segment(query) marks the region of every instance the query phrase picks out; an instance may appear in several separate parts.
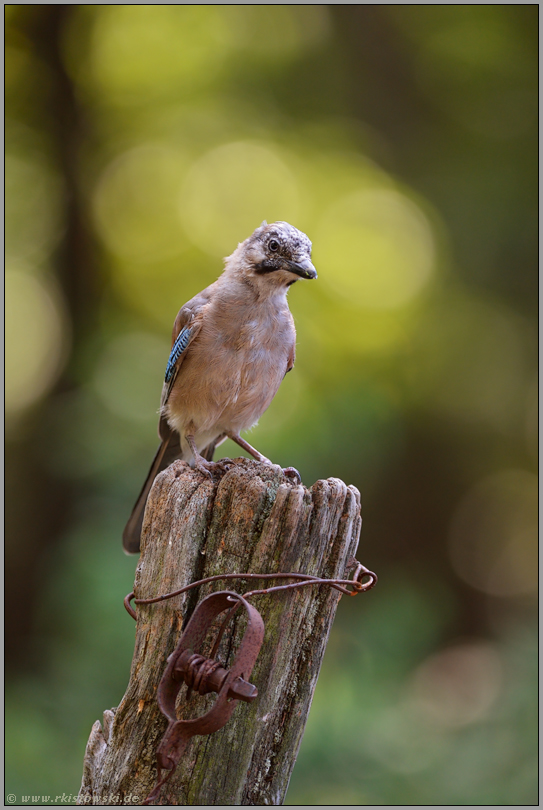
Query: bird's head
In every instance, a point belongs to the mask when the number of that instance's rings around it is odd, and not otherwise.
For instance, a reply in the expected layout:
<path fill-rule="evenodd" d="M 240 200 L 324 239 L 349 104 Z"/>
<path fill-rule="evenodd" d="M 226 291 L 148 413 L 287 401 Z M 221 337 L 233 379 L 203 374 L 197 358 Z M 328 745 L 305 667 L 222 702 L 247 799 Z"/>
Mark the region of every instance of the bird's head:
<path fill-rule="evenodd" d="M 227 268 L 239 272 L 256 286 L 270 289 L 281 287 L 286 288 L 300 279 L 317 279 L 317 273 L 311 261 L 312 243 L 305 234 L 289 224 L 281 221 L 269 224 L 265 222 L 247 239 L 239 245 L 235 252 L 227 259 Z"/>

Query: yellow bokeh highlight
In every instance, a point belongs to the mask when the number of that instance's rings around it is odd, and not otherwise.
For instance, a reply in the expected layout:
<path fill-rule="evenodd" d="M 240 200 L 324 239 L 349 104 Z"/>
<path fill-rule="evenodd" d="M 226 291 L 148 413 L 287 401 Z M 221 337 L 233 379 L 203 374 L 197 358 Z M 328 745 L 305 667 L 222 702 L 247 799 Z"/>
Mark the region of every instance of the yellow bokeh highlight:
<path fill-rule="evenodd" d="M 307 361 L 313 367 L 340 357 L 350 363 L 353 355 L 388 354 L 393 352 L 408 341 L 414 326 L 414 318 L 411 312 L 404 310 L 400 312 L 392 310 L 368 310 L 361 314 L 360 308 L 351 306 L 339 299 L 331 298 L 321 290 L 315 292 L 304 285 L 304 290 L 294 289 L 290 296 L 290 306 L 294 314 L 298 336 L 298 353 L 303 356 L 307 346 L 319 347 L 318 352 L 313 351 Z M 320 274 L 320 264 L 315 258 L 315 266 Z"/>
<path fill-rule="evenodd" d="M 5 159 L 5 190 L 6 200 L 5 223 L 5 253 L 11 259 L 34 263 L 41 261 L 48 256 L 62 234 L 61 218 L 62 214 L 62 187 L 59 177 L 39 152 L 17 152 L 8 150 Z"/>
<path fill-rule="evenodd" d="M 283 69 L 306 50 L 320 46 L 330 35 L 330 14 L 324 6 L 177 4 L 104 4 L 77 6 L 63 38 L 64 56 L 69 72 L 100 101 L 122 107 L 135 107 L 149 103 L 178 102 L 224 87 L 227 79 L 241 63 L 247 68 Z"/>
<path fill-rule="evenodd" d="M 410 303 L 423 289 L 431 277 L 434 268 L 435 248 L 431 226 L 423 212 L 413 201 L 394 189 L 373 188 L 361 190 L 338 199 L 322 216 L 318 232 L 320 276 L 328 287 L 355 306 L 379 310 L 395 309 Z"/>
<path fill-rule="evenodd" d="M 180 254 L 186 247 L 186 241 L 177 210 L 179 193 L 187 169 L 187 160 L 183 153 L 171 147 L 158 144 L 148 144 L 123 153 L 103 171 L 96 188 L 93 201 L 96 225 L 100 236 L 111 252 L 122 258 L 140 262 L 152 260 L 158 262 Z"/>
<path fill-rule="evenodd" d="M 50 280 L 37 277 L 29 271 L 14 267 L 7 269 L 5 277 L 6 307 L 5 401 L 7 416 L 14 415 L 30 406 L 46 394 L 56 380 L 66 357 L 67 325 L 60 293 Z"/>
<path fill-rule="evenodd" d="M 227 19 L 218 5 L 162 4 L 101 5 L 96 15 L 92 35 L 90 75 L 103 93 L 119 103 L 141 103 L 142 98 L 160 100 L 167 96 L 197 92 L 217 75 L 225 55 L 229 52 L 231 36 Z"/>
<path fill-rule="evenodd" d="M 109 264 L 109 271 L 112 284 L 116 297 L 140 317 L 149 320 L 161 328 L 165 335 L 169 337 L 175 316 L 182 305 L 216 279 L 222 271 L 222 264 L 219 259 L 212 260 L 193 248 L 180 257 L 175 257 L 162 261 L 137 262 L 126 259 L 113 259 Z"/>
<path fill-rule="evenodd" d="M 165 369 L 170 349 L 169 341 L 144 332 L 128 332 L 115 337 L 108 343 L 98 361 L 92 380 L 93 387 L 103 403 L 110 411 L 121 418 L 136 422 L 158 421 L 158 411 Z"/>
<path fill-rule="evenodd" d="M 322 5 L 287 5 L 250 4 L 246 5 L 229 5 L 222 7 L 230 22 L 232 35 L 237 50 L 245 51 L 259 61 L 277 64 L 278 56 L 282 61 L 296 55 L 302 50 L 322 42 L 328 37 L 330 30 L 330 16 L 327 7 Z"/>
<path fill-rule="evenodd" d="M 180 200 L 180 211 L 188 238 L 201 249 L 211 255 L 221 257 L 231 254 L 239 242 L 247 238 L 264 221 L 284 220 L 296 225 L 300 212 L 300 195 L 296 178 L 275 147 L 267 144 L 245 141 L 225 144 L 206 153 L 191 167 Z"/>

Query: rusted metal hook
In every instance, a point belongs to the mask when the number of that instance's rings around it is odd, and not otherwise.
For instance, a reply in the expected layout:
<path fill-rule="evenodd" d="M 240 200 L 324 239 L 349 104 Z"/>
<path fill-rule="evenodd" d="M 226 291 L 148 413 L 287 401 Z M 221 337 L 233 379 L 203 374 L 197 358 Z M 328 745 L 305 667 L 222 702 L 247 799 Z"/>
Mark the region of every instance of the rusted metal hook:
<path fill-rule="evenodd" d="M 231 716 L 239 700 L 250 702 L 257 696 L 257 688 L 247 682 L 258 656 L 264 637 L 264 623 L 257 609 L 238 594 L 228 591 L 221 591 L 209 595 L 198 604 L 175 650 L 168 658 L 168 664 L 158 688 L 158 706 L 169 722 L 168 727 L 157 750 L 157 783 L 143 804 L 148 805 L 158 798 L 161 787 L 170 777 L 177 766 L 192 736 L 209 734 L 223 727 Z M 235 605 L 243 606 L 248 616 L 248 623 L 236 656 L 230 668 L 226 669 L 217 662 L 198 653 L 215 618 L 226 610 L 230 610 Z M 184 683 L 189 690 L 196 689 L 201 695 L 216 690 L 218 696 L 212 708 L 205 714 L 193 720 L 178 720 L 176 713 L 176 699 Z M 162 770 L 167 772 L 163 777 Z"/>

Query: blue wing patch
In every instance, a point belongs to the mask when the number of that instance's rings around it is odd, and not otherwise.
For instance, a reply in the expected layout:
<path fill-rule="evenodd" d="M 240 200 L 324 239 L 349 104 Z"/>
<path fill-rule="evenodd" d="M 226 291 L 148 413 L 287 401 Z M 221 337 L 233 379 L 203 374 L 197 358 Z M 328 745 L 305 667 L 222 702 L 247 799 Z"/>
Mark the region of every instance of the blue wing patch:
<path fill-rule="evenodd" d="M 181 330 L 174 343 L 167 365 L 165 375 L 165 382 L 168 383 L 172 378 L 175 372 L 177 361 L 186 349 L 190 341 L 193 329 L 186 327 Z"/>

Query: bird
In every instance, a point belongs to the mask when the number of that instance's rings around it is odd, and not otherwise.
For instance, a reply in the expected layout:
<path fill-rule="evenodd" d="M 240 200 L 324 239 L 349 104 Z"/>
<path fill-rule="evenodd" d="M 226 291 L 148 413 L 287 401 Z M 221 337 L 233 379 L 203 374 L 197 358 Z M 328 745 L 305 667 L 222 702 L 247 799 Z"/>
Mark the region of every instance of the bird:
<path fill-rule="evenodd" d="M 229 437 L 259 462 L 273 463 L 239 435 L 255 425 L 271 403 L 284 377 L 294 367 L 296 342 L 295 324 L 286 299 L 289 288 L 300 279 L 317 279 L 317 273 L 311 259 L 312 244 L 306 234 L 283 220 L 269 224 L 265 221 L 224 260 L 224 270 L 217 280 L 181 307 L 173 324 L 171 353 L 167 362 L 160 404 L 158 433 L 161 442 L 141 491 L 123 533 L 123 546 L 126 553 L 139 553 L 144 510 L 155 477 L 178 458 L 188 462 L 205 477 L 212 477 L 215 472 L 224 473 L 234 462 L 228 458 L 213 462 L 214 450 Z M 293 467 L 283 471 L 300 481 L 300 476 Z"/>

